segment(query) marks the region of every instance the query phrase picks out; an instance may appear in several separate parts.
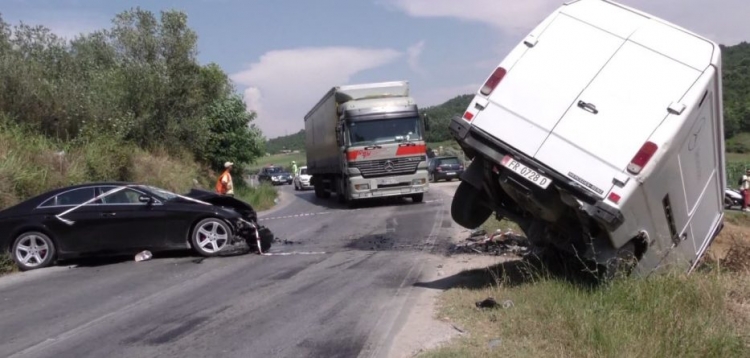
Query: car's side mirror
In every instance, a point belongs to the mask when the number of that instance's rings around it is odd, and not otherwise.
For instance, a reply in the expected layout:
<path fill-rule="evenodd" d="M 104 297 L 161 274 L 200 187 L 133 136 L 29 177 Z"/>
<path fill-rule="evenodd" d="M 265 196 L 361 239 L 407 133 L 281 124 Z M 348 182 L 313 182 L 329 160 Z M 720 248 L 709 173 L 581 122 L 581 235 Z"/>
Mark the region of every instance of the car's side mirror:
<path fill-rule="evenodd" d="M 424 112 L 423 117 L 424 127 L 426 131 L 429 131 L 430 129 L 430 122 L 429 117 L 426 112 L 425 114 Z"/>
<path fill-rule="evenodd" d="M 139 198 L 139 202 L 149 204 L 153 203 L 153 198 L 149 196 L 145 195 L 141 195 Z"/>

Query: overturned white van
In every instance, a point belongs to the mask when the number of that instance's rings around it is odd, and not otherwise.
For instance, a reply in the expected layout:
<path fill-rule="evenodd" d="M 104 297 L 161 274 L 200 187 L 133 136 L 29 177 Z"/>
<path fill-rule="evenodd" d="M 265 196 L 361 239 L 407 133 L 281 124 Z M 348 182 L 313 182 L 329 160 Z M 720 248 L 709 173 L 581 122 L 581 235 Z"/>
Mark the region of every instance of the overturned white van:
<path fill-rule="evenodd" d="M 462 118 L 453 118 L 449 127 L 453 136 L 473 161 L 452 201 L 452 217 L 463 227 L 476 228 L 492 214 L 516 221 L 534 244 L 598 263 L 604 268 L 617 269 L 616 258 L 637 257 L 636 272 L 643 274 L 673 264 L 690 272 L 723 226 L 723 194 L 725 183 L 721 69 L 721 54 L 718 44 L 656 17 L 607 0 L 580 0 L 566 3 L 540 23 L 502 61 L 478 91 Z"/>

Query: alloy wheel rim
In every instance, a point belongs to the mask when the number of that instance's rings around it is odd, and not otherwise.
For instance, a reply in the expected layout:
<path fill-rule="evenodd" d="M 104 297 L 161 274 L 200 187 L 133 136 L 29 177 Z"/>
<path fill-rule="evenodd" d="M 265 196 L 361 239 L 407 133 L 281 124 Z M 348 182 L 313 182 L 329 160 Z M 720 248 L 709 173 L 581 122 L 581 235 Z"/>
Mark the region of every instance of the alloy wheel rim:
<path fill-rule="evenodd" d="M 196 235 L 198 235 L 197 242 L 201 249 L 209 253 L 215 253 L 223 249 L 227 244 L 229 235 L 228 234 L 222 225 L 215 221 L 214 221 L 203 224 L 198 230 Z"/>
<path fill-rule="evenodd" d="M 19 262 L 28 267 L 36 267 L 42 264 L 47 258 L 49 254 L 49 247 L 46 241 L 41 237 L 37 235 L 29 235 L 22 238 L 16 247 L 15 254 Z"/>

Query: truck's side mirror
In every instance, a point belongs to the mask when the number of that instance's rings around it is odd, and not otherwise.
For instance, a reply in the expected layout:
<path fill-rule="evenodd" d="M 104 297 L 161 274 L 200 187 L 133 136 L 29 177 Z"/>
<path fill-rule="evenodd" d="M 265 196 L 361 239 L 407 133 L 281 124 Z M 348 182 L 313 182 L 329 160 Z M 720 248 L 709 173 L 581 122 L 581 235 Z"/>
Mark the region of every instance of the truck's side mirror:
<path fill-rule="evenodd" d="M 343 146 L 344 145 L 343 136 L 343 129 L 341 126 L 337 126 L 336 129 L 336 139 L 339 146 Z"/>
<path fill-rule="evenodd" d="M 429 117 L 428 116 L 425 112 L 423 115 L 423 117 L 424 127 L 426 131 L 429 131 L 430 129 Z"/>

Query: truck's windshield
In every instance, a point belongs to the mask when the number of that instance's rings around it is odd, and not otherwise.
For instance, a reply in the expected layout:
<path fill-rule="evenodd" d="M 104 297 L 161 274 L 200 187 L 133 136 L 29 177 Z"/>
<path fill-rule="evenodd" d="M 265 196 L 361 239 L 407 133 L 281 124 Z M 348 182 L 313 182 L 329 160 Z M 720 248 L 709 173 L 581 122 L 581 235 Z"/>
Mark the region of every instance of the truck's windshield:
<path fill-rule="evenodd" d="M 408 117 L 404 118 L 400 118 L 355 122 L 349 124 L 350 141 L 352 146 L 370 144 L 396 142 L 398 141 L 421 140 L 422 136 L 419 117 Z"/>

